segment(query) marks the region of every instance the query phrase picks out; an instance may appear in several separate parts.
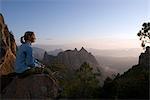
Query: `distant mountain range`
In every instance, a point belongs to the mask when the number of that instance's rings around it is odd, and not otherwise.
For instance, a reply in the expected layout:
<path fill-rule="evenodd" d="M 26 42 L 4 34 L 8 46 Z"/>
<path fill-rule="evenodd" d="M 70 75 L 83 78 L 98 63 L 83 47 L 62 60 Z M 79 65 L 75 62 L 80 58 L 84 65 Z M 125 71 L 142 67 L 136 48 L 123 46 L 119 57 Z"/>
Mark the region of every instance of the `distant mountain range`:
<path fill-rule="evenodd" d="M 119 49 L 115 48 L 117 49 L 101 49 L 89 48 L 85 48 L 86 50 L 90 52 L 95 56 L 99 55 L 100 56 L 105 56 L 120 57 L 138 57 L 141 52 L 142 52 L 142 48 L 131 48 Z M 44 45 L 36 44 L 32 46 L 36 47 L 41 48 L 48 52 L 51 51 L 53 51 L 57 49 L 67 50 L 70 49 L 74 49 L 76 46 L 74 48 L 70 48 L 64 45 Z"/>
<path fill-rule="evenodd" d="M 64 52 L 63 51 L 62 49 L 55 49 L 55 50 L 47 52 L 49 55 L 57 56 L 60 52 Z"/>
<path fill-rule="evenodd" d="M 42 61 L 44 56 L 45 50 L 37 47 L 33 47 L 33 56 L 37 59 L 41 61 Z"/>
<path fill-rule="evenodd" d="M 52 51 L 48 51 L 48 52 L 45 50 L 41 48 L 37 47 L 33 47 L 33 56 L 37 59 L 41 61 L 43 60 L 44 54 L 46 51 L 49 55 L 56 56 L 58 56 L 56 55 L 64 50 L 61 49 L 56 49 Z"/>
<path fill-rule="evenodd" d="M 86 50 L 88 50 L 93 55 L 94 55 L 97 61 L 100 65 L 102 67 L 103 67 L 107 74 L 108 72 L 110 76 L 113 73 L 122 73 L 130 68 L 132 67 L 130 66 L 137 64 L 138 60 L 138 57 L 140 53 L 142 50 L 139 48 L 122 49 L 116 50 L 118 49 L 108 50 L 90 49 L 92 48 Z M 45 48 L 46 47 L 48 48 L 48 46 L 45 46 L 43 44 L 43 49 L 42 49 L 35 47 L 33 48 L 34 54 L 37 59 L 42 60 L 44 56 L 44 53 L 46 50 L 48 55 L 57 56 L 57 54 L 58 54 L 64 50 L 62 49 L 55 49 L 52 47 L 56 47 L 58 46 L 53 46 L 51 47 L 50 45 L 49 48 L 50 49 L 44 50 Z M 47 51 L 48 50 L 50 51 Z"/>

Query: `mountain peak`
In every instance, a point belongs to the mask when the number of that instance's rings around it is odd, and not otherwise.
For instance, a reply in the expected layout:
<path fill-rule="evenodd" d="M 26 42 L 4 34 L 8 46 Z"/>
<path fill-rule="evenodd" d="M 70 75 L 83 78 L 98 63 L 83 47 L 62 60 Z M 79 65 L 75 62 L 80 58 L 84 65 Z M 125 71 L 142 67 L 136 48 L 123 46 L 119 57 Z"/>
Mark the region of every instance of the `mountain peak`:
<path fill-rule="evenodd" d="M 74 50 L 74 51 L 78 51 L 76 47 Z"/>
<path fill-rule="evenodd" d="M 83 47 L 82 47 L 79 52 L 86 52 L 87 54 L 87 50 Z"/>

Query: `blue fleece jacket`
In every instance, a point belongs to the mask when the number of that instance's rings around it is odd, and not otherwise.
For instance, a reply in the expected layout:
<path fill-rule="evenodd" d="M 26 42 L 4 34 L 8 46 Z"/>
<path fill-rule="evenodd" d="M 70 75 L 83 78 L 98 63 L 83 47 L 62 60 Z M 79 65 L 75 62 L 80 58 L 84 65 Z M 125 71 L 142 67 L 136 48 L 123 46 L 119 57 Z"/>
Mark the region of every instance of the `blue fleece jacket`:
<path fill-rule="evenodd" d="M 30 43 L 24 43 L 26 44 L 22 44 L 19 48 L 17 52 L 16 60 L 15 65 L 15 72 L 17 73 L 21 73 L 30 68 L 36 67 L 36 61 L 32 54 L 32 48 Z"/>

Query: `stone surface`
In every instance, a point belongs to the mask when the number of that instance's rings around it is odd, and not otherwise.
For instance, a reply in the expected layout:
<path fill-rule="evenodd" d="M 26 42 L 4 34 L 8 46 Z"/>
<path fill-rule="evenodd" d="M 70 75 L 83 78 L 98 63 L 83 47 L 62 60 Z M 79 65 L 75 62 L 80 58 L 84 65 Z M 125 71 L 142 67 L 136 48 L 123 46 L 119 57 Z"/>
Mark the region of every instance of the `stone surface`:
<path fill-rule="evenodd" d="M 141 65 L 145 67 L 148 67 L 149 69 L 150 65 L 150 47 L 146 47 L 146 50 L 143 54 L 142 52 L 140 56 L 139 57 L 139 65 Z"/>
<path fill-rule="evenodd" d="M 12 33 L 8 31 L 10 30 L 8 28 L 4 21 L 4 19 L 1 13 L 0 15 L 0 76 L 2 75 L 6 75 L 13 72 L 14 70 L 14 64 L 16 57 L 16 45 L 14 37 Z"/>
<path fill-rule="evenodd" d="M 58 94 L 58 86 L 57 81 L 53 78 L 45 74 L 34 74 L 36 75 L 31 75 L 27 77 L 23 78 L 17 78 L 17 77 L 3 90 L 2 97 L 4 99 L 45 99 L 56 98 Z"/>

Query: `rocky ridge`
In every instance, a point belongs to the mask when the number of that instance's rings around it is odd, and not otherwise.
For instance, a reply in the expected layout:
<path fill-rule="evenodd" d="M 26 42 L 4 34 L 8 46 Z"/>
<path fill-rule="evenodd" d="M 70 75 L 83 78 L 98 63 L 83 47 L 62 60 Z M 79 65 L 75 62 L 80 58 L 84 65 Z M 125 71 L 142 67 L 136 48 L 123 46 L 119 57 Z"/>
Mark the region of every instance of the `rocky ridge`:
<path fill-rule="evenodd" d="M 92 54 L 88 52 L 82 47 L 81 50 L 78 51 L 76 48 L 73 50 L 67 50 L 63 52 L 61 52 L 56 56 L 49 55 L 46 51 L 44 55 L 43 61 L 46 65 L 50 65 L 54 63 L 60 63 L 64 65 L 73 70 L 79 69 L 82 63 L 83 64 L 85 62 L 89 63 L 91 67 L 92 67 L 94 71 L 98 71 L 96 70 L 101 69 L 100 65 L 98 63 L 95 58 Z"/>

